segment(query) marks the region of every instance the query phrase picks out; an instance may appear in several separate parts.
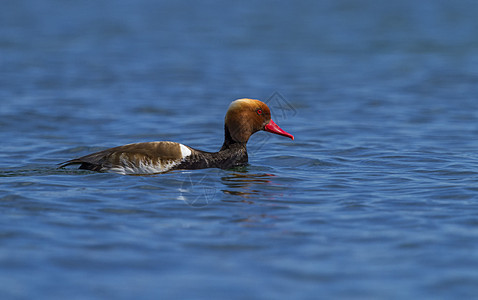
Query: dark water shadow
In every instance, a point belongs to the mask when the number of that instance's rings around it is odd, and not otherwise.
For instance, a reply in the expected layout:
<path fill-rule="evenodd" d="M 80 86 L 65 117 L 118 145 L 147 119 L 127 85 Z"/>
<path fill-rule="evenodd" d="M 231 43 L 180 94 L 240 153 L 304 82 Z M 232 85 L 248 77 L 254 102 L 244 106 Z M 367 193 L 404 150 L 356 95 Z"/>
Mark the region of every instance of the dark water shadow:
<path fill-rule="evenodd" d="M 244 202 L 253 203 L 254 199 L 266 197 L 269 198 L 274 189 L 270 187 L 273 183 L 274 174 L 262 172 L 253 173 L 246 167 L 226 170 L 212 169 L 188 171 L 181 171 L 178 175 L 179 186 L 177 199 L 185 202 L 190 206 L 199 208 L 208 206 L 213 202 L 219 201 L 224 203 L 229 202 Z"/>
<path fill-rule="evenodd" d="M 254 199 L 265 196 L 270 197 L 273 190 L 274 180 L 275 174 L 258 172 L 259 173 L 253 173 L 246 170 L 236 170 L 221 177 L 221 182 L 223 186 L 220 191 L 226 196 L 221 200 L 227 202 L 244 201 L 252 203 Z"/>

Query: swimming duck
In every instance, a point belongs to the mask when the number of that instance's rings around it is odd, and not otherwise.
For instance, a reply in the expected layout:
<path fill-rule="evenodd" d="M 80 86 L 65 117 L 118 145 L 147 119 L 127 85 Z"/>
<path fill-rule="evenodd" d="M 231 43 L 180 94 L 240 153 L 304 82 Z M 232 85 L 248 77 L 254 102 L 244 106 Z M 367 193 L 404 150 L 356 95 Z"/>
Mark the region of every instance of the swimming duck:
<path fill-rule="evenodd" d="M 60 168 L 70 165 L 80 164 L 79 169 L 83 169 L 101 172 L 107 172 L 123 174 L 148 174 L 163 173 L 171 170 L 188 169 L 215 168 L 227 169 L 248 164 L 246 145 L 251 135 L 258 131 L 262 130 L 294 139 L 292 135 L 281 129 L 271 118 L 270 110 L 266 104 L 258 100 L 252 99 L 237 99 L 230 104 L 225 117 L 225 133 L 224 142 L 219 152 L 207 152 L 195 149 L 179 143 L 167 141 L 146 142 L 129 144 L 104 150 L 61 163 Z"/>

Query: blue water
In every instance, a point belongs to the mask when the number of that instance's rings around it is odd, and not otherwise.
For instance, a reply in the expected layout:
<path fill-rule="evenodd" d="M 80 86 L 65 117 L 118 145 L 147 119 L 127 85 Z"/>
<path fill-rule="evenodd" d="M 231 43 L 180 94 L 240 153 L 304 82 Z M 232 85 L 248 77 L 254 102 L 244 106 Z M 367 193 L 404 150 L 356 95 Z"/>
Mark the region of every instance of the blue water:
<path fill-rule="evenodd" d="M 300 2 L 244 1 L 236 3 L 209 1 L 188 2 L 143 0 L 97 1 L 4 1 L 0 13 L 0 299 L 335 299 L 339 298 L 424 299 L 470 299 L 478 295 L 478 2 L 474 1 L 304 1 Z M 295 136 L 295 141 L 262 132 L 253 136 L 249 143 L 250 166 L 240 169 L 179 171 L 153 176 L 126 176 L 56 168 L 60 162 L 109 147 L 140 141 L 171 140 L 204 150 L 217 151 L 222 143 L 224 113 L 232 100 L 243 97 L 257 98 L 269 102 L 276 123 Z"/>

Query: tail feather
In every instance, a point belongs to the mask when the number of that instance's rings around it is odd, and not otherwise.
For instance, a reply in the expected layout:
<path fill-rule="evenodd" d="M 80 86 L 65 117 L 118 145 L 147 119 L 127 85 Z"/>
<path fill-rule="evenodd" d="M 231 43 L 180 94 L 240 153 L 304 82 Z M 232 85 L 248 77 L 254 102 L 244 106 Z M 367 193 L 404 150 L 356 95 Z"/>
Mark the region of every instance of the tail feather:
<path fill-rule="evenodd" d="M 98 172 L 102 171 L 102 166 L 83 161 L 84 160 L 78 159 L 75 159 L 67 161 L 60 163 L 59 168 L 63 168 L 72 165 L 76 165 L 80 164 L 79 169 L 87 170 L 98 171 Z"/>
<path fill-rule="evenodd" d="M 66 162 L 59 163 L 59 167 L 57 168 L 63 168 L 70 165 L 81 164 L 84 162 L 79 159 L 71 159 L 73 160 L 64 161 Z"/>

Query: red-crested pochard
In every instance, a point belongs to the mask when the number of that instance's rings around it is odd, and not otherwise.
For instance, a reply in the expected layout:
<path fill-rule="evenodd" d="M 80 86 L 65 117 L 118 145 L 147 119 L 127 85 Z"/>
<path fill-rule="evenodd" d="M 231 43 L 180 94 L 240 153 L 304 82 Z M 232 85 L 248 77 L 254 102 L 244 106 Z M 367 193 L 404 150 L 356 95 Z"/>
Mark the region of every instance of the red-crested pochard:
<path fill-rule="evenodd" d="M 60 167 L 76 164 L 80 164 L 79 169 L 91 170 L 101 172 L 110 172 L 122 174 L 148 174 L 161 173 L 172 170 L 185 169 L 217 168 L 228 169 L 233 167 L 246 165 L 248 161 L 248 155 L 246 149 L 246 144 L 251 135 L 260 130 L 266 131 L 294 139 L 292 135 L 281 129 L 271 118 L 270 110 L 266 104 L 258 100 L 250 99 L 239 99 L 231 102 L 225 117 L 225 138 L 221 149 L 217 152 L 208 152 L 197 150 L 179 143 L 166 141 L 147 142 L 130 144 L 108 149 L 64 162 Z"/>

